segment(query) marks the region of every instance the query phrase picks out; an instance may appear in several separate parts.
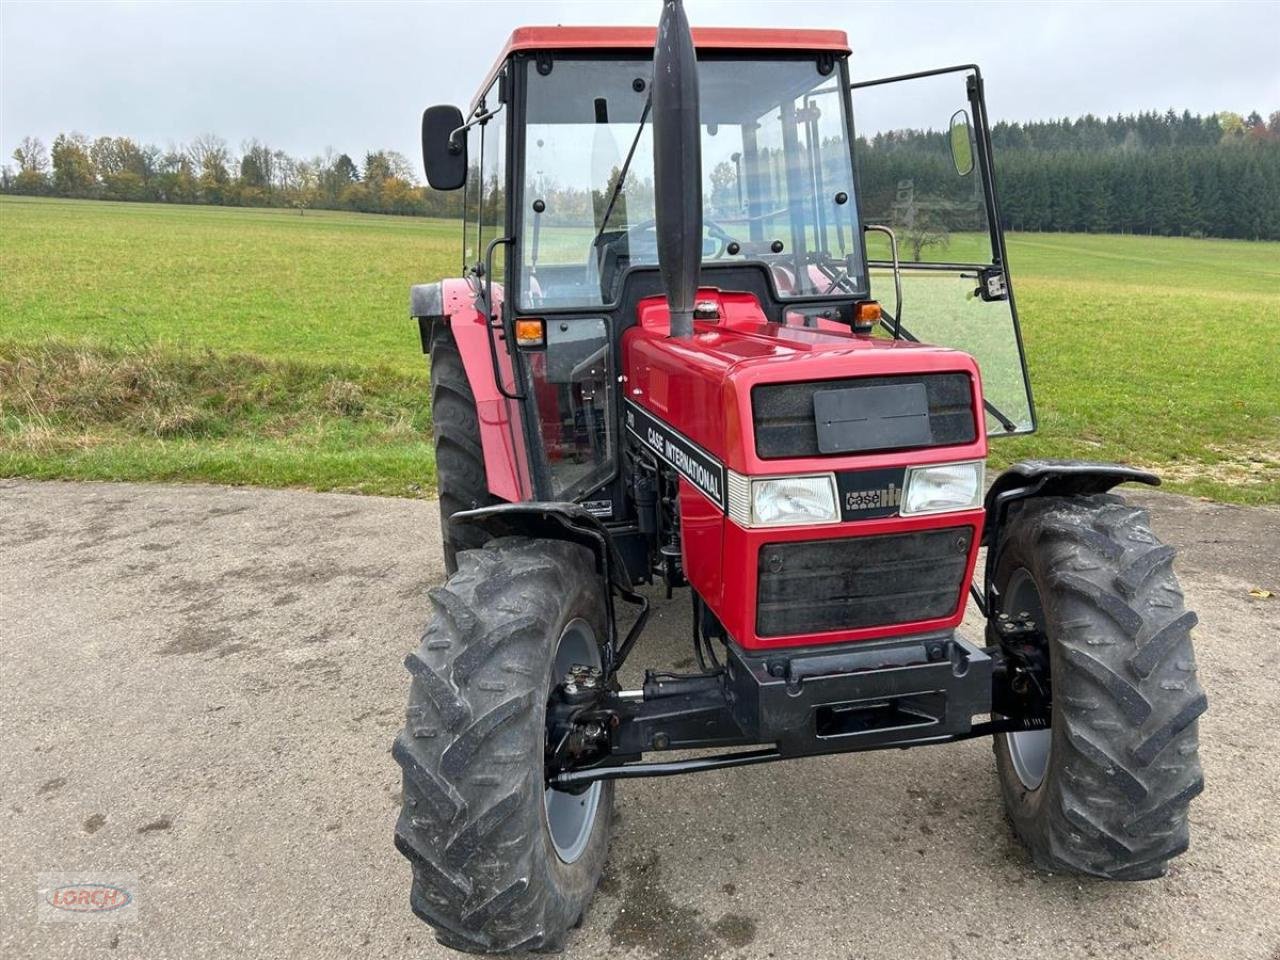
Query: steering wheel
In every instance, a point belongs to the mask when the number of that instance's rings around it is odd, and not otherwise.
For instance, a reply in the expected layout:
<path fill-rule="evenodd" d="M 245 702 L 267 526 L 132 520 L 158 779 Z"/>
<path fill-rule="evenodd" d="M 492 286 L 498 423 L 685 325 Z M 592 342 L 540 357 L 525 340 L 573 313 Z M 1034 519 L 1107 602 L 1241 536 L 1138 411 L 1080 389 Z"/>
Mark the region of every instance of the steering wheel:
<path fill-rule="evenodd" d="M 704 217 L 703 222 L 703 229 L 721 244 L 709 259 L 718 259 L 723 258 L 730 243 L 737 242 L 730 234 L 716 222 Z M 636 248 L 642 235 L 650 233 L 654 233 L 653 247 L 656 251 L 656 219 L 651 219 L 640 222 L 626 231 L 627 250 Z"/>
<path fill-rule="evenodd" d="M 622 236 L 604 245 L 609 247 L 617 243 L 619 239 L 625 240 L 629 260 L 635 263 L 635 252 L 643 244 L 652 244 L 655 263 L 657 246 L 656 231 L 656 219 L 648 219 L 628 228 Z M 703 224 L 705 231 L 720 243 L 719 247 L 712 255 L 711 259 L 719 259 L 725 256 L 730 244 L 737 244 L 736 240 L 714 221 L 704 219 Z M 599 288 L 602 281 L 601 272 L 604 246 L 598 247 L 594 244 L 588 254 L 587 267 L 587 282 L 589 287 Z M 610 299 L 611 291 L 602 291 L 606 300 Z M 650 234 L 654 235 L 652 241 L 640 239 Z"/>

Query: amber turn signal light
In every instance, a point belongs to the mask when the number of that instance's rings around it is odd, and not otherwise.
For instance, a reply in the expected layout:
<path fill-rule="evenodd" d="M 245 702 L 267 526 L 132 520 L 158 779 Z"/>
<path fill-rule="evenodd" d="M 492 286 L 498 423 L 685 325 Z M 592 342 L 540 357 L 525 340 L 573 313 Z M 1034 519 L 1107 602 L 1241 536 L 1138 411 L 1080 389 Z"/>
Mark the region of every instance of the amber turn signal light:
<path fill-rule="evenodd" d="M 875 300 L 856 303 L 854 311 L 853 330 L 858 333 L 870 333 L 881 319 L 882 313 L 881 305 Z"/>
<path fill-rule="evenodd" d="M 517 344 L 521 347 L 538 347 L 545 344 L 545 328 L 544 321 L 540 319 L 518 319 L 515 324 L 515 333 Z"/>

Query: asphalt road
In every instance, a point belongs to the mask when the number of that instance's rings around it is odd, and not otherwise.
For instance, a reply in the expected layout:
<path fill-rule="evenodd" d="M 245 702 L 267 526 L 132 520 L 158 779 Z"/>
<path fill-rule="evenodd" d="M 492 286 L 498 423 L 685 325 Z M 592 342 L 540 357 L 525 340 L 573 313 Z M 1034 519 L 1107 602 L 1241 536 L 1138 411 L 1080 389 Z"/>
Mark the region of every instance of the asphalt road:
<path fill-rule="evenodd" d="M 399 663 L 423 624 L 426 588 L 443 575 L 433 502 L 205 487 L 0 482 L 0 818 L 0 955 L 7 957 L 452 957 L 407 910 L 408 866 L 390 844 L 400 782 L 388 749 L 401 718 L 408 683 Z M 824 759 L 619 786 L 620 817 L 606 879 L 568 957 L 941 958 L 1109 957 L 1280 958 L 1280 696 L 1280 599 L 1252 599 L 1253 586 L 1280 592 L 1280 513 L 1145 493 L 1159 532 L 1182 549 L 1178 570 L 1201 623 L 1196 635 L 1201 674 L 1212 704 L 1200 727 L 1207 791 L 1193 806 L 1193 847 L 1161 881 L 1121 886 L 1033 870 L 1001 816 L 990 748 L 985 742 Z M 37 877 L 46 872 L 136 876 L 136 919 L 53 924 L 36 919 Z M 636 659 L 663 666 L 687 660 L 687 598 L 658 605 L 651 633 Z"/>

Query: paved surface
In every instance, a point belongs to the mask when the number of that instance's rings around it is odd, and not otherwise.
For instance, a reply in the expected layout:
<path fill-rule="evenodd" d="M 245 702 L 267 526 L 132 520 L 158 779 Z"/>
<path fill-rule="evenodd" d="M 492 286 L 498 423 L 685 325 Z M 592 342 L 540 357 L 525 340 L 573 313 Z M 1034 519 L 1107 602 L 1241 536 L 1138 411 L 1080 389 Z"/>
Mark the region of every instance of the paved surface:
<path fill-rule="evenodd" d="M 408 866 L 390 845 L 400 783 L 388 751 L 407 692 L 400 661 L 420 630 L 426 587 L 442 577 L 434 503 L 218 488 L 0 482 L 0 820 L 0 955 L 7 957 L 441 957 L 449 955 L 407 909 Z M 1251 599 L 1251 586 L 1280 591 L 1280 513 L 1145 494 L 1162 534 L 1182 549 L 1179 572 L 1203 624 L 1196 633 L 1202 676 L 1212 702 L 1200 734 L 1208 790 L 1193 808 L 1193 848 L 1162 881 L 1121 886 L 1034 871 L 1001 817 L 990 748 L 984 743 L 818 760 L 620 786 L 620 820 L 606 880 L 569 957 L 984 958 L 1064 957 L 1273 958 L 1280 956 L 1280 802 L 1279 600 Z M 37 874 L 64 870 L 137 875 L 138 917 L 133 923 L 40 923 L 34 909 Z M 687 659 L 687 599 L 659 605 L 646 660 L 667 665 Z"/>

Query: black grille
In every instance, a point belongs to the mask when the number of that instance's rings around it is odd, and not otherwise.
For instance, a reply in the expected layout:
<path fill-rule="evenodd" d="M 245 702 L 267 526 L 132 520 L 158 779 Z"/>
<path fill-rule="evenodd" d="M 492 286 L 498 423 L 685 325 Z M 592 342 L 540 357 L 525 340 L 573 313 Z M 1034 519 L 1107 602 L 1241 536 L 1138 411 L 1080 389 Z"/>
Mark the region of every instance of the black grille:
<path fill-rule="evenodd" d="M 805 542 L 767 544 L 761 548 L 758 559 L 757 636 L 769 637 L 888 625 L 946 617 L 956 609 L 973 533 L 972 528 L 963 526 L 907 533 Z"/>
<path fill-rule="evenodd" d="M 821 456 L 813 400 L 814 392 L 914 384 L 924 384 L 926 390 L 931 440 L 926 446 L 943 446 L 974 442 L 976 435 L 976 424 L 972 407 L 970 379 L 966 373 L 941 373 L 906 376 L 868 377 L 829 381 L 758 385 L 751 391 L 756 452 L 762 458 Z M 877 448 L 884 449 L 919 447 L 919 443 L 897 444 L 888 443 Z"/>

